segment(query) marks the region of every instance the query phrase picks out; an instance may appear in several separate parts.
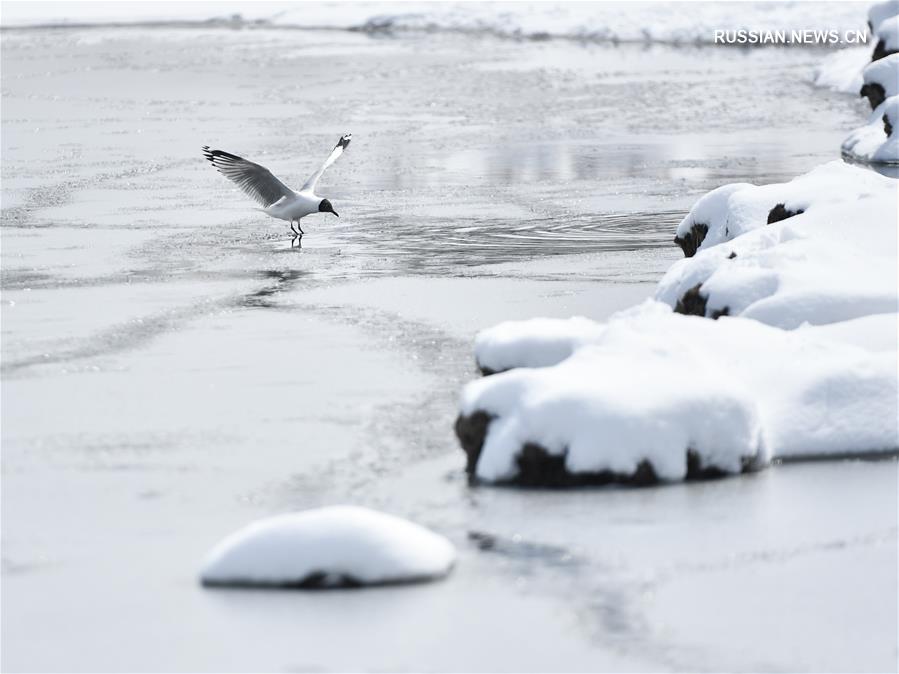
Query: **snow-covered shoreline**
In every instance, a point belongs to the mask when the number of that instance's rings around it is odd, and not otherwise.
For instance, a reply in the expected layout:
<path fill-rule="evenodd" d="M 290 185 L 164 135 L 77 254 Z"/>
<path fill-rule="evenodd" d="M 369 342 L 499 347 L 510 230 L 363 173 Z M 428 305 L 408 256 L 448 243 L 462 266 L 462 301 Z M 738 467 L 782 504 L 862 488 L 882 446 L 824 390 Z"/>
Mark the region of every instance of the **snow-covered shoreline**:
<path fill-rule="evenodd" d="M 486 378 L 470 383 L 463 391 L 455 430 L 468 457 L 467 470 L 473 481 L 556 487 L 617 483 L 644 484 L 734 474 L 764 467 L 773 459 L 894 454 L 899 450 L 896 422 L 897 310 L 899 295 L 896 288 L 897 196 L 895 180 L 834 160 L 790 182 L 759 187 L 743 184 L 725 185 L 700 199 L 677 229 L 680 240 L 701 231 L 703 236 L 660 280 L 654 300 L 616 314 L 607 322 L 538 319 L 502 324 L 480 332 L 475 343 L 476 362 Z"/>
<path fill-rule="evenodd" d="M 462 392 L 456 430 L 472 481 L 554 487 L 615 483 L 645 484 L 739 473 L 763 467 L 773 459 L 899 453 L 897 386 L 897 192 L 895 180 L 834 160 L 786 183 L 757 186 L 746 183 L 725 184 L 701 197 L 678 226 L 674 241 L 686 255 L 661 278 L 653 300 L 614 315 L 604 325 L 576 317 L 567 321 L 542 319 L 502 324 L 481 332 L 475 340 L 475 360 L 487 378 L 468 384 Z M 816 72 L 816 84 L 865 96 L 874 109 L 867 124 L 853 132 L 842 145 L 842 156 L 861 163 L 899 164 L 899 0 L 888 0 L 871 7 L 867 22 L 878 40 L 867 67 L 859 63 L 860 49 L 833 56 Z"/>
<path fill-rule="evenodd" d="M 852 49 L 833 54 L 823 60 L 815 72 L 814 81 L 816 85 L 867 98 L 872 110 L 866 123 L 850 133 L 841 146 L 842 156 L 850 161 L 890 167 L 899 165 L 899 76 L 899 1 L 886 0 L 872 5 L 868 12 L 868 25 L 874 39 L 874 47 Z"/>
<path fill-rule="evenodd" d="M 204 25 L 238 28 L 262 27 L 288 29 L 347 30 L 376 33 L 393 32 L 447 32 L 491 35 L 505 38 L 543 40 L 551 38 L 606 43 L 715 44 L 715 31 L 726 27 L 729 32 L 810 31 L 865 31 L 864 19 L 850 6 L 820 2 L 818 11 L 808 11 L 814 3 L 764 2 L 723 3 L 719 2 L 692 3 L 689 13 L 676 3 L 649 2 L 631 3 L 625 9 L 618 3 L 470 3 L 383 2 L 309 3 L 260 2 L 186 3 L 129 3 L 127 8 L 113 3 L 80 3 L 76 6 L 57 5 L 50 8 L 23 4 L 3 8 L 2 27 L 7 28 L 50 26 L 156 25 Z M 770 46 L 762 43 L 733 45 L 741 48 Z"/>

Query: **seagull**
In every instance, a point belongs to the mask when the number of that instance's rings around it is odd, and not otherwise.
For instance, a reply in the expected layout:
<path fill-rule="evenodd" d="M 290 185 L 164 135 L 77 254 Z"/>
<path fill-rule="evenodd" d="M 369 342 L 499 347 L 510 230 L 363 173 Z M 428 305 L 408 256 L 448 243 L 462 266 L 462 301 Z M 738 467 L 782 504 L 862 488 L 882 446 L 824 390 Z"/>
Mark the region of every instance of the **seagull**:
<path fill-rule="evenodd" d="M 319 197 L 314 193 L 315 187 L 323 172 L 341 156 L 350 143 L 352 134 L 345 134 L 340 139 L 326 160 L 309 178 L 298 192 L 289 188 L 264 167 L 235 155 L 221 150 L 214 150 L 207 146 L 202 147 L 204 156 L 219 172 L 236 184 L 249 196 L 263 206 L 261 210 L 271 217 L 291 222 L 291 230 L 294 234 L 294 240 L 303 236 L 304 232 L 300 225 L 300 220 L 307 215 L 318 212 L 328 212 L 340 217 L 328 199 Z M 298 229 L 293 229 L 295 221 Z"/>

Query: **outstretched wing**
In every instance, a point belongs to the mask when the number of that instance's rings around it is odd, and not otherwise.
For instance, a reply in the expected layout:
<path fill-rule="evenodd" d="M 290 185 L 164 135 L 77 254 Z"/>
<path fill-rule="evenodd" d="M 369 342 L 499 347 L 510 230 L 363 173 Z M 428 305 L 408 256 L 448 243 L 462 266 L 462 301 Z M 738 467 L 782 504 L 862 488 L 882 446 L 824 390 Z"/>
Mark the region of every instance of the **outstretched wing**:
<path fill-rule="evenodd" d="M 254 199 L 264 207 L 268 207 L 283 197 L 294 194 L 294 192 L 273 175 L 269 170 L 262 166 L 246 160 L 238 156 L 219 150 L 212 150 L 207 146 L 203 146 L 203 153 L 207 160 L 221 173 L 230 180 L 237 184 L 246 194 Z"/>
<path fill-rule="evenodd" d="M 352 134 L 346 134 L 340 138 L 337 144 L 328 157 L 318 170 L 309 178 L 303 186 L 301 190 L 313 189 L 325 170 L 335 162 L 342 154 L 351 141 Z"/>

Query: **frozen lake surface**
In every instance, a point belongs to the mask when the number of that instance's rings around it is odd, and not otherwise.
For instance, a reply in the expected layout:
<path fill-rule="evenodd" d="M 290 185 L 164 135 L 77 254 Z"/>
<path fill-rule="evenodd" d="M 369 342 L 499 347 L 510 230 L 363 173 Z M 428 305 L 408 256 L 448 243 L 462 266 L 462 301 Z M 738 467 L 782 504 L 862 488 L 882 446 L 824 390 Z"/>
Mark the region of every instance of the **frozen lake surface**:
<path fill-rule="evenodd" d="M 826 52 L 812 49 L 735 49 L 507 40 L 485 35 L 207 28 L 6 29 L 2 36 L 2 226 L 3 670 L 298 671 L 895 670 L 897 651 L 897 473 L 895 461 L 792 464 L 736 479 L 656 488 L 552 492 L 468 487 L 452 426 L 460 386 L 475 375 L 470 343 L 476 330 L 506 319 L 582 314 L 597 319 L 641 300 L 680 251 L 671 243 L 676 225 L 699 195 L 727 181 L 781 182 L 837 156 L 841 139 L 864 115 L 865 101 L 811 87 L 812 68 Z M 205 552 L 223 536 L 258 517 L 337 502 L 365 505 L 408 517 L 449 537 L 459 550 L 459 565 L 446 581 L 426 586 L 318 593 L 203 590 L 196 577 Z M 287 224 L 268 219 L 202 159 L 206 143 L 262 163 L 291 185 L 300 185 L 347 130 L 354 144 L 318 185 L 342 216 L 310 216 L 303 250 L 291 249 Z"/>

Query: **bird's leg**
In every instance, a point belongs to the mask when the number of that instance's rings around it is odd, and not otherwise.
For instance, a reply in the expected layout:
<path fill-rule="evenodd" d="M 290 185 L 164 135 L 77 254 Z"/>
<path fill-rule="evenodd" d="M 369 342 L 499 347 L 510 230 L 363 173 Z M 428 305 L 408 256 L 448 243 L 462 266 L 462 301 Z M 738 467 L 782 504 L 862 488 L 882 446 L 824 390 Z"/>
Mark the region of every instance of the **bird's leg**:
<path fill-rule="evenodd" d="M 304 230 L 302 230 L 299 219 L 298 221 L 297 219 L 297 227 L 299 231 L 299 235 L 301 236 L 305 233 Z"/>
<path fill-rule="evenodd" d="M 290 222 L 291 231 L 294 233 L 295 237 L 296 236 L 300 234 L 300 232 L 297 232 L 294 228 L 294 223 L 292 219 Z"/>

